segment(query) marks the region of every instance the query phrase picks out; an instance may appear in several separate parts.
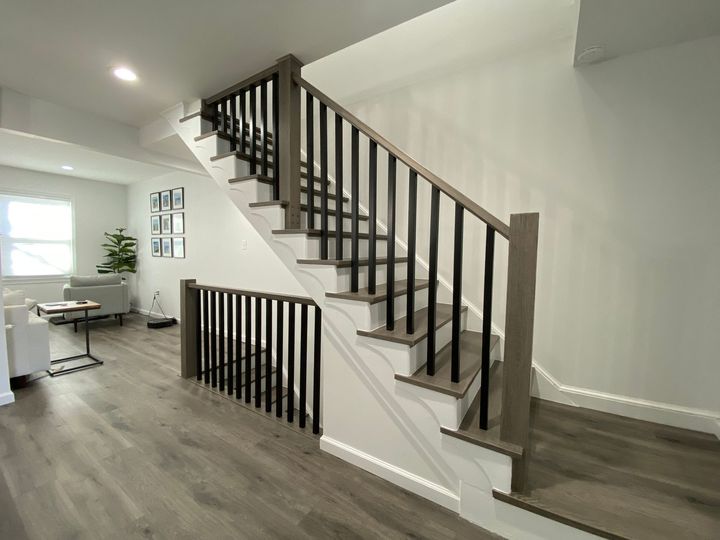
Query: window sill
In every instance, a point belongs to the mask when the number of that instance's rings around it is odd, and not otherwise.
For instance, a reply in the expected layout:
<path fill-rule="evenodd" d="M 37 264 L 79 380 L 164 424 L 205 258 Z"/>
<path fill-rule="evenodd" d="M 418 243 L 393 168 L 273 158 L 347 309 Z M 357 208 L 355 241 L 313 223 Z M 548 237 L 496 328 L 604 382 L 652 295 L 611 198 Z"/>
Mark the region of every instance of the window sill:
<path fill-rule="evenodd" d="M 23 284 L 39 284 L 64 283 L 69 281 L 70 275 L 59 275 L 57 276 L 29 276 L 25 277 L 19 276 L 3 276 L 2 281 L 4 285 Z"/>

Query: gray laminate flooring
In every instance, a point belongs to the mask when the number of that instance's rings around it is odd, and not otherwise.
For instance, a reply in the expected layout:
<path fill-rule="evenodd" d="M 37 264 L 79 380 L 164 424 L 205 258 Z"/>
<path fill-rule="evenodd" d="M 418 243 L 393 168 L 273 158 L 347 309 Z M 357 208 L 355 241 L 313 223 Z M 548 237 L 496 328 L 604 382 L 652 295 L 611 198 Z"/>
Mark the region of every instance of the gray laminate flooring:
<path fill-rule="evenodd" d="M 94 352 L 107 362 L 101 367 L 56 378 L 43 377 L 16 391 L 16 403 L 0 408 L 0 538 L 7 540 L 169 538 L 191 539 L 252 538 L 383 538 L 482 539 L 494 537 L 452 513 L 319 450 L 317 439 L 295 431 L 179 377 L 179 327 L 148 331 L 141 316 L 129 316 L 122 329 L 112 320 L 93 322 L 92 341 Z M 71 326 L 50 327 L 54 356 L 66 355 L 83 347 L 83 333 L 74 334 Z"/>

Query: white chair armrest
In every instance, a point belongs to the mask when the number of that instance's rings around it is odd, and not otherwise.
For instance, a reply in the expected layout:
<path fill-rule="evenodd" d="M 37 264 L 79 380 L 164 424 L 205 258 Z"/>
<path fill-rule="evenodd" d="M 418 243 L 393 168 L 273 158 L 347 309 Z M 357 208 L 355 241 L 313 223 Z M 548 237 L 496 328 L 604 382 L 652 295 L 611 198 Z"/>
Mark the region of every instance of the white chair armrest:
<path fill-rule="evenodd" d="M 24 325 L 28 323 L 29 317 L 29 312 L 25 305 L 9 306 L 4 307 L 5 320 L 7 324 L 16 325 Z"/>

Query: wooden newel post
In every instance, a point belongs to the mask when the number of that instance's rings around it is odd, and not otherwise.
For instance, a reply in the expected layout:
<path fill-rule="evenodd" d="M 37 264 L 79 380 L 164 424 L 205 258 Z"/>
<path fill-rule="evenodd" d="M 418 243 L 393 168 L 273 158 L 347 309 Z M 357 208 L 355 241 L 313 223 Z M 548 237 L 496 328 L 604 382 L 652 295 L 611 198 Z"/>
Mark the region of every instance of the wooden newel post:
<path fill-rule="evenodd" d="M 278 85 L 279 133 L 273 134 L 273 151 L 279 162 L 279 169 L 277 173 L 279 180 L 279 199 L 287 202 L 285 213 L 285 229 L 300 229 L 301 217 L 300 198 L 301 188 L 300 184 L 301 178 L 300 164 L 301 159 L 301 89 L 293 80 L 293 75 L 299 75 L 302 64 L 297 58 L 290 54 L 277 60 L 278 68 Z M 307 184 L 312 187 L 312 179 Z"/>
<path fill-rule="evenodd" d="M 539 216 L 539 213 L 511 214 L 508 265 L 508 275 L 505 330 L 506 334 L 503 373 L 502 416 L 500 435 L 501 440 L 522 446 L 525 450 L 524 458 L 513 460 L 512 484 L 513 491 L 522 491 L 526 480 L 529 449 L 530 394 L 531 386 L 533 339 Z"/>
<path fill-rule="evenodd" d="M 180 283 L 181 315 L 181 376 L 184 378 L 192 378 L 197 376 L 199 333 L 199 290 L 190 288 L 189 285 L 196 283 L 196 279 L 182 279 Z"/>

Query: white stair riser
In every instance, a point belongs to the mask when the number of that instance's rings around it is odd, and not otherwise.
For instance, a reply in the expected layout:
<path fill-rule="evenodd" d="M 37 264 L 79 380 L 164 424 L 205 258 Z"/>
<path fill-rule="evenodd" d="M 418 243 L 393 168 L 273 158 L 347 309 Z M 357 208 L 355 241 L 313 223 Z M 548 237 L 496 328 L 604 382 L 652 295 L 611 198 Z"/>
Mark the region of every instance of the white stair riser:
<path fill-rule="evenodd" d="M 235 184 L 231 184 L 230 190 L 242 193 L 249 200 L 265 201 L 272 200 L 273 187 L 263 182 L 259 182 L 254 180 L 246 180 L 248 181 L 239 182 Z"/>
<path fill-rule="evenodd" d="M 316 279 L 321 283 L 326 291 L 339 292 L 350 290 L 351 270 L 349 267 L 343 268 L 339 268 L 329 265 L 298 264 L 297 267 L 299 271 L 307 271 Z M 367 287 L 367 280 L 369 271 L 368 266 L 360 266 L 359 271 L 359 288 Z M 385 282 L 387 274 L 387 265 L 377 265 L 376 270 L 376 278 L 378 284 Z M 405 279 L 406 275 L 406 263 L 395 265 L 395 280 Z"/>
<path fill-rule="evenodd" d="M 310 237 L 302 232 L 296 234 L 275 234 L 273 238 L 277 241 L 283 242 L 292 247 L 298 259 L 320 259 L 322 238 L 314 236 Z M 359 258 L 368 257 L 369 241 L 360 239 L 359 242 Z M 343 258 L 349 259 L 351 255 L 351 238 L 343 238 Z M 336 256 L 336 245 L 335 238 L 330 237 L 328 244 L 328 258 L 333 260 Z M 378 240 L 376 244 L 377 257 L 385 257 L 387 242 L 383 240 Z"/>
<path fill-rule="evenodd" d="M 327 298 L 325 302 L 332 302 L 342 307 L 346 314 L 352 319 L 355 326 L 360 329 L 373 329 L 385 325 L 387 318 L 386 301 L 378 302 L 372 305 L 366 302 L 332 298 Z M 407 303 L 407 295 L 395 296 L 395 320 L 405 316 Z M 426 308 L 428 298 L 427 289 L 415 290 L 415 310 Z"/>
<path fill-rule="evenodd" d="M 266 207 L 258 207 L 250 208 L 249 211 L 265 217 L 272 226 L 272 230 L 284 229 L 284 225 L 285 209 L 279 206 L 268 206 Z M 308 228 L 307 217 L 307 212 L 303 210 L 301 213 L 301 228 Z M 359 221 L 359 231 L 363 233 L 368 233 L 368 221 Z M 344 230 L 349 232 L 351 225 L 351 218 L 344 218 Z M 320 219 L 319 214 L 316 214 L 314 225 L 315 229 L 320 227 Z M 329 224 L 332 231 L 335 227 L 334 216 L 330 216 Z"/>
<path fill-rule="evenodd" d="M 363 343 L 379 349 L 382 353 L 390 362 L 396 373 L 409 376 L 416 372 L 419 367 L 425 364 L 427 356 L 427 338 L 423 339 L 413 347 L 369 337 L 359 336 Z M 451 321 L 436 331 L 436 352 L 443 348 L 451 340 L 452 322 Z M 467 322 L 467 314 L 466 312 L 461 315 L 461 329 L 465 330 Z"/>

